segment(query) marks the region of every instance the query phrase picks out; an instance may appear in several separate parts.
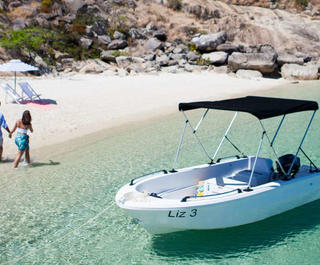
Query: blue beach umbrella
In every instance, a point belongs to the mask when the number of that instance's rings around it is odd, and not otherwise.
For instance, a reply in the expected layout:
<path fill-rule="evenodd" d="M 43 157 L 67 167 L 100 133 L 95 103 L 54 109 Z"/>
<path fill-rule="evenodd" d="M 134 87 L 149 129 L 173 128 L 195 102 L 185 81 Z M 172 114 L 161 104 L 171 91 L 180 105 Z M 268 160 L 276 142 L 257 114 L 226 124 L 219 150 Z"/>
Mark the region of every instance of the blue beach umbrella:
<path fill-rule="evenodd" d="M 24 72 L 33 71 L 37 71 L 39 70 L 38 67 L 33 66 L 25 63 L 18 59 L 13 59 L 15 60 L 10 60 L 8 63 L 0 64 L 0 72 L 14 72 L 14 90 L 16 90 L 16 72 Z"/>

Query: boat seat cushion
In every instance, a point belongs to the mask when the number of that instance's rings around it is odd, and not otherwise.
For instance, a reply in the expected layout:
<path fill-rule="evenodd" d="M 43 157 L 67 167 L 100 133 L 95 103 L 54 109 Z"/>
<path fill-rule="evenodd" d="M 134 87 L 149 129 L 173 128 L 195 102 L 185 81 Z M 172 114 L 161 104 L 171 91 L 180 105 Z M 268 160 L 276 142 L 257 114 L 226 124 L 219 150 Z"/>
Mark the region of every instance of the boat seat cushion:
<path fill-rule="evenodd" d="M 261 185 L 266 183 L 270 181 L 270 178 L 271 174 L 267 172 L 254 172 L 252 179 L 251 184 L 252 187 Z M 242 170 L 244 171 L 240 171 L 233 176 L 232 179 L 248 183 L 250 178 L 251 172 L 251 170 Z"/>

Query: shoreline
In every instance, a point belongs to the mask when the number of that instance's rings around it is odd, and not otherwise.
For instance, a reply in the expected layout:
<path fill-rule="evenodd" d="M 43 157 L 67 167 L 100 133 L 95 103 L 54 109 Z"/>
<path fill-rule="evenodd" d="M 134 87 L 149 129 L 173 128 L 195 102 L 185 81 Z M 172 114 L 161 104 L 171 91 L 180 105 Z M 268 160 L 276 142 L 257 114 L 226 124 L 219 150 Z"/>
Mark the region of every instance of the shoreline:
<path fill-rule="evenodd" d="M 276 80 L 263 78 L 254 80 L 236 78 L 230 75 L 210 73 L 192 73 L 170 74 L 164 73 L 155 75 L 141 75 L 121 77 L 117 76 L 93 75 L 70 75 L 55 77 L 20 78 L 17 82 L 26 81 L 39 93 L 44 100 L 50 102 L 46 107 L 34 105 L 5 104 L 3 89 L 0 93 L 0 99 L 2 103 L 0 109 L 4 114 L 10 129 L 25 109 L 30 109 L 33 119 L 34 133 L 30 135 L 31 151 L 37 153 L 45 153 L 46 147 L 52 147 L 86 137 L 99 132 L 110 130 L 117 130 L 131 124 L 138 123 L 172 114 L 176 111 L 178 103 L 183 101 L 214 100 L 239 96 L 243 96 L 260 91 L 265 91 L 290 82 L 281 79 Z M 10 159 L 16 154 L 16 147 L 13 139 L 9 139 L 3 129 L 4 141 L 4 158 L 8 155 Z M 8 77 L 0 78 L 1 83 L 7 82 L 12 85 L 13 81 Z"/>

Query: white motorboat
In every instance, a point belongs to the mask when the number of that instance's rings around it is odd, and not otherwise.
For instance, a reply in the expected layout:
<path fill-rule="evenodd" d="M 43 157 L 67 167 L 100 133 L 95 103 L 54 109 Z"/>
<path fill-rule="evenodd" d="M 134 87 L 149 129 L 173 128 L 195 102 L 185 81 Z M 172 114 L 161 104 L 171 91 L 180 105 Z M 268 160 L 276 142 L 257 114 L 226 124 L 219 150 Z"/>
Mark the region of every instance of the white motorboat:
<path fill-rule="evenodd" d="M 320 198 L 320 171 L 302 148 L 302 146 L 318 108 L 317 102 L 300 100 L 249 96 L 230 100 L 180 103 L 179 108 L 186 120 L 173 165 L 173 169 L 169 171 L 164 170 L 146 175 L 132 180 L 118 191 L 116 198 L 117 205 L 126 211 L 148 231 L 155 234 L 166 233 L 185 230 L 216 229 L 232 227 L 252 223 L 289 210 Z M 226 139 L 238 152 L 242 154 L 237 146 L 228 138 L 228 134 L 236 117 L 238 112 L 246 112 L 256 116 L 261 126 L 261 136 L 256 154 L 252 156 L 238 156 L 216 159 L 218 152 Z M 312 115 L 295 155 L 289 154 L 279 157 L 274 147 L 275 141 L 287 114 L 312 110 Z M 197 130 L 210 109 L 235 111 L 235 114 L 222 138 L 218 147 L 213 156 L 210 156 L 197 135 Z M 209 163 L 182 169 L 175 169 L 186 129 L 189 126 L 204 152 L 209 159 Z M 262 122 L 265 119 L 278 116 L 283 116 L 272 138 L 268 135 Z M 185 112 L 190 110 L 204 108 L 204 113 L 196 127 L 192 126 Z M 274 154 L 275 162 L 270 158 L 259 157 L 261 147 L 265 138 Z M 303 154 L 309 161 L 311 165 L 300 165 L 299 154 Z"/>

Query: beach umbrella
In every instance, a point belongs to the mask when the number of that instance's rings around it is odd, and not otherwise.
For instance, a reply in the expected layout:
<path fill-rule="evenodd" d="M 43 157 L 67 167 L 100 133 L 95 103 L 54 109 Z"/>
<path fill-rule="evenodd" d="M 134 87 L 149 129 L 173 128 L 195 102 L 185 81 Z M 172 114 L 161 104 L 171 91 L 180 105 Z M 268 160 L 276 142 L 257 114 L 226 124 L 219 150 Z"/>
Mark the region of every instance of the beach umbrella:
<path fill-rule="evenodd" d="M 38 67 L 33 66 L 25 63 L 18 59 L 13 59 L 15 60 L 10 60 L 8 63 L 0 64 L 0 72 L 14 72 L 14 90 L 16 90 L 16 73 L 19 72 L 37 71 L 39 70 Z"/>

